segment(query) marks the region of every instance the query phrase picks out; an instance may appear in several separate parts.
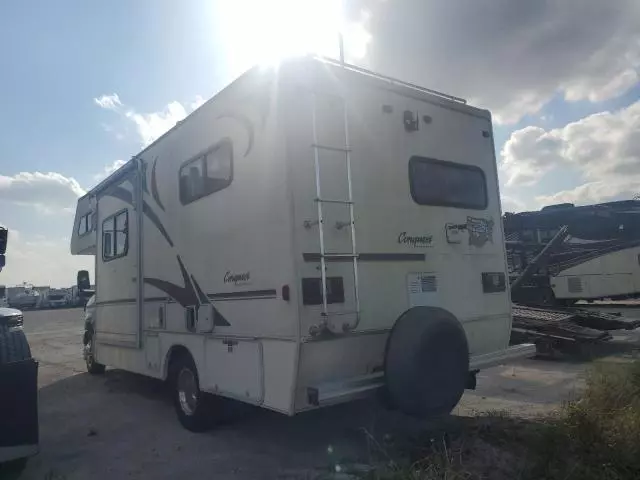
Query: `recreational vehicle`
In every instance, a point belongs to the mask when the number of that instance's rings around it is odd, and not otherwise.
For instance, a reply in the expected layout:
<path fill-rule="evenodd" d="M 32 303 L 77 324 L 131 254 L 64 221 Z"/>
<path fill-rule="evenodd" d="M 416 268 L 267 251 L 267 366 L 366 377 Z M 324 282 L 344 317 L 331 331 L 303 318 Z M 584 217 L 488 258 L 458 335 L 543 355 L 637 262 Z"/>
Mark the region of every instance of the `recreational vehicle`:
<path fill-rule="evenodd" d="M 511 277 L 516 278 L 554 237 L 564 228 L 565 238 L 542 259 L 540 266 L 518 291 L 512 292 L 514 300 L 544 304 L 557 304 L 570 305 L 579 300 L 591 300 L 607 298 L 620 299 L 640 296 L 640 200 L 627 200 L 577 207 L 572 204 L 549 205 L 538 211 L 504 215 L 504 223 L 508 256 L 508 264 Z"/>
<path fill-rule="evenodd" d="M 490 112 L 469 106 L 461 99 L 326 60 L 307 57 L 287 61 L 275 69 L 255 68 L 247 72 L 78 200 L 70 252 L 95 256 L 96 291 L 84 340 L 88 370 L 101 373 L 107 365 L 170 381 L 174 384 L 176 412 L 184 427 L 201 430 L 224 411 L 225 397 L 251 403 L 290 415 L 377 392 L 401 411 L 421 417 L 450 412 L 482 367 L 535 353 L 532 345 L 509 346 L 511 314 Z M 79 287 L 89 286 L 88 272 L 79 272 Z"/>

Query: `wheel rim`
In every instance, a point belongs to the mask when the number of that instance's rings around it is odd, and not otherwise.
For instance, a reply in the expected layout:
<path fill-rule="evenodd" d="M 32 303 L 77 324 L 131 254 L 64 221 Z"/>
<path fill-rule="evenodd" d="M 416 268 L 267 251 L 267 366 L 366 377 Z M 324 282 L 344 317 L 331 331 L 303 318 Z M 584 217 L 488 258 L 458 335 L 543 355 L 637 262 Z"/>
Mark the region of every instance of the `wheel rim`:
<path fill-rule="evenodd" d="M 198 389 L 195 377 L 192 371 L 184 367 L 178 375 L 177 384 L 177 388 L 180 405 L 183 412 L 187 415 L 193 415 L 197 407 Z"/>
<path fill-rule="evenodd" d="M 90 339 L 87 343 L 85 347 L 87 350 L 85 357 L 86 365 L 88 369 L 92 368 L 93 364 L 93 339 Z"/>

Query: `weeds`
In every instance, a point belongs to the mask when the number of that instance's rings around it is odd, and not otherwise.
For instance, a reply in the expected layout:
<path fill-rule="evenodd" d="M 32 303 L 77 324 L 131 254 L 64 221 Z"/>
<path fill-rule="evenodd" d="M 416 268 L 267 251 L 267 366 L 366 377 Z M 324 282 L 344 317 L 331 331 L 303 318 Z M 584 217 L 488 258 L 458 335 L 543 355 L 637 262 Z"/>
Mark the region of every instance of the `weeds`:
<path fill-rule="evenodd" d="M 375 443 L 380 463 L 365 477 L 380 480 L 504 480 L 508 479 L 535 480 L 539 479 L 558 480 L 635 480 L 640 478 L 640 362 L 599 364 L 588 372 L 586 391 L 580 400 L 568 403 L 556 414 L 532 420 L 513 418 L 499 411 L 473 418 L 459 418 L 444 432 L 396 441 L 384 446 Z"/>

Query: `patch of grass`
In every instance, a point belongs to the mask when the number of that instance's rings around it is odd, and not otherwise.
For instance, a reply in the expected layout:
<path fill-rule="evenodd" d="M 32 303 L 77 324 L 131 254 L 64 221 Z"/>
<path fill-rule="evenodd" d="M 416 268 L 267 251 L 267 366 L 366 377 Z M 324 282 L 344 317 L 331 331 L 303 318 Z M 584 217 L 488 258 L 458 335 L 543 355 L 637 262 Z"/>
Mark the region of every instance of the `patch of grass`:
<path fill-rule="evenodd" d="M 433 431 L 418 437 L 397 439 L 383 446 L 377 444 L 379 462 L 367 478 L 382 480 L 538 480 L 636 480 L 640 478 L 640 362 L 626 363 L 605 363 L 594 366 L 588 373 L 586 390 L 580 400 L 568 403 L 556 414 L 532 420 L 515 418 L 501 412 L 494 412 L 478 417 L 453 419 L 445 430 Z"/>

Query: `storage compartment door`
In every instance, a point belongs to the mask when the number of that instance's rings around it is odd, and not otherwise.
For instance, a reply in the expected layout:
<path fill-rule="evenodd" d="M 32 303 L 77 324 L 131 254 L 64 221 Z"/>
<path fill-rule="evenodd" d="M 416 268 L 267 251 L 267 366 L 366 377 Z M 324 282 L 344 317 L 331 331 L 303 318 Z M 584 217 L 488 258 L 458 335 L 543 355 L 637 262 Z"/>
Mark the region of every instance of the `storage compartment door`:
<path fill-rule="evenodd" d="M 229 339 L 208 339 L 206 342 L 204 371 L 200 372 L 200 376 L 203 380 L 203 386 L 205 390 L 257 404 L 262 403 L 264 397 L 262 344 L 258 341 L 253 341 Z"/>

